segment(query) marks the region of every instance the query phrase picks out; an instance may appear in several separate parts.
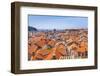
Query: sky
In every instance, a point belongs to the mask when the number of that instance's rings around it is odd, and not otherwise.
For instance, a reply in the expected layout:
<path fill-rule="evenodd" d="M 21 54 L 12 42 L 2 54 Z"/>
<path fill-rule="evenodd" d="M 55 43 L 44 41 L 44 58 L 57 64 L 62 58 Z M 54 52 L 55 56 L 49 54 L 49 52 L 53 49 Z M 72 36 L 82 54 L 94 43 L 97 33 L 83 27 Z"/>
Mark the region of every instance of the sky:
<path fill-rule="evenodd" d="M 30 26 L 34 27 L 38 29 L 49 29 L 47 30 L 51 29 L 49 30 L 56 29 L 74 29 L 87 28 L 88 26 L 88 17 L 81 17 L 75 16 L 77 17 L 73 16 L 56 16 L 42 15 L 29 15 L 28 18 L 28 26 Z"/>

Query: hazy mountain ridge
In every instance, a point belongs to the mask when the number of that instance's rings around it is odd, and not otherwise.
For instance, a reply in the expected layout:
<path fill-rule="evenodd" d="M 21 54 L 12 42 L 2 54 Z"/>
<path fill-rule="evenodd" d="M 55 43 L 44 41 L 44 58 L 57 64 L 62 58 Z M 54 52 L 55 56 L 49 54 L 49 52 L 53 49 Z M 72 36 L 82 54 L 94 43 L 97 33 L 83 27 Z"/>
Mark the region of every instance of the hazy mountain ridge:
<path fill-rule="evenodd" d="M 70 29 L 38 29 L 34 27 L 30 26 L 28 26 L 28 31 L 32 31 L 30 32 L 34 31 L 32 32 L 37 31 L 45 31 L 43 32 L 48 31 L 55 31 L 53 30 L 58 31 L 65 31 L 63 30 L 69 31 L 73 31 L 82 30 L 86 30 L 87 31 L 89 29 L 85 28 L 76 28 L 72 29 L 74 28 Z"/>

